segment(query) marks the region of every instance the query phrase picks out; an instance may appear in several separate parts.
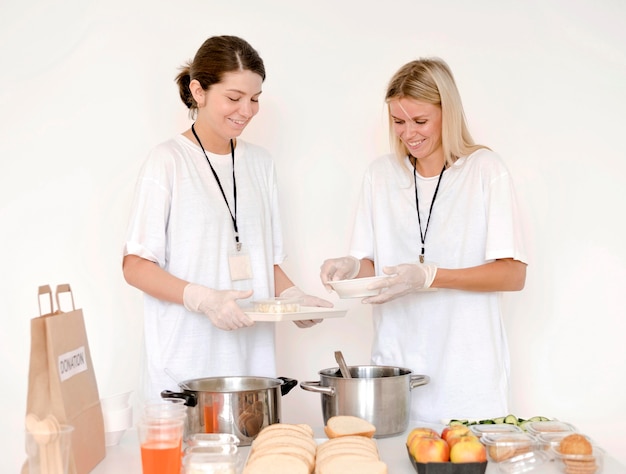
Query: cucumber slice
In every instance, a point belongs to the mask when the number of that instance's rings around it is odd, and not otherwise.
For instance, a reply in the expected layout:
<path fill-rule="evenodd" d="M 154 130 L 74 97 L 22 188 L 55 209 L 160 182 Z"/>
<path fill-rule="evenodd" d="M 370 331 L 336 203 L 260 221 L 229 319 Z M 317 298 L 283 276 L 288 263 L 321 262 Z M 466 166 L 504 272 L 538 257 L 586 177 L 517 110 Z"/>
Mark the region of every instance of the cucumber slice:
<path fill-rule="evenodd" d="M 530 418 L 529 419 L 528 421 L 536 422 L 537 421 L 550 421 L 550 419 L 546 417 L 542 416 L 534 416 Z"/>
<path fill-rule="evenodd" d="M 449 422 L 449 426 L 458 425 L 463 425 L 467 426 L 468 424 L 468 420 L 452 420 Z"/>
<path fill-rule="evenodd" d="M 493 419 L 494 424 L 500 424 L 504 423 L 505 417 L 498 417 Z"/>
<path fill-rule="evenodd" d="M 484 419 L 486 420 L 481 420 L 477 423 L 480 424 L 495 424 L 495 421 L 492 419 Z"/>
<path fill-rule="evenodd" d="M 518 418 L 515 416 L 511 414 L 510 414 L 506 416 L 504 420 L 504 423 L 516 425 L 518 424 Z"/>

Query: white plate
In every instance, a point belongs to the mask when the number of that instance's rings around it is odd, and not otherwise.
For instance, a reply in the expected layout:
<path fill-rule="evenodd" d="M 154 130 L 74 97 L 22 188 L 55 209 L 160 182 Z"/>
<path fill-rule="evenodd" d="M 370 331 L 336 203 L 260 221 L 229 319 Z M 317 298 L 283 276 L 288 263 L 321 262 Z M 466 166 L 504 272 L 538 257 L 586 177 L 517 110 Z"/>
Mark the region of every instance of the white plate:
<path fill-rule="evenodd" d="M 387 278 L 387 276 L 374 276 L 376 277 L 358 278 L 349 280 L 329 281 L 328 284 L 333 288 L 340 298 L 355 298 L 379 295 L 380 290 L 368 290 L 367 287 L 373 283 Z"/>
<path fill-rule="evenodd" d="M 347 310 L 335 308 L 301 306 L 300 311 L 296 312 L 272 313 L 267 313 L 255 312 L 251 310 L 245 310 L 245 313 L 254 321 L 270 322 L 291 321 L 302 320 L 321 319 L 343 317 L 347 314 Z"/>

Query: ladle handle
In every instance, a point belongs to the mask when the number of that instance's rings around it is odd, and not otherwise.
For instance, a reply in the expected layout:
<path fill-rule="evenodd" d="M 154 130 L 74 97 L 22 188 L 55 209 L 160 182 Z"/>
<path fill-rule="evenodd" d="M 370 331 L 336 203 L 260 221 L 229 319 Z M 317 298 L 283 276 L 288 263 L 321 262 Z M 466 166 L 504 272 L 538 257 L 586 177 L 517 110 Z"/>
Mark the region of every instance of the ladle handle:
<path fill-rule="evenodd" d="M 335 351 L 335 358 L 337 362 L 339 365 L 340 371 L 343 377 L 346 378 L 351 378 L 351 374 L 341 351 Z"/>

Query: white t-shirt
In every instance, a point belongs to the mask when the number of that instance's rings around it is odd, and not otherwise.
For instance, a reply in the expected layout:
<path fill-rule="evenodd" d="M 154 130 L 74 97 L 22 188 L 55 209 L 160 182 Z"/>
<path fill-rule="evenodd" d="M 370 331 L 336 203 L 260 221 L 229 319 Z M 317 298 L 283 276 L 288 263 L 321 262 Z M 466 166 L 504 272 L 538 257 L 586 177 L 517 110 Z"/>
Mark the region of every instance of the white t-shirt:
<path fill-rule="evenodd" d="M 254 289 L 253 300 L 274 297 L 274 265 L 284 261 L 284 253 L 274 165 L 268 153 L 261 148 L 238 139 L 235 153 L 235 175 L 237 195 L 237 221 L 241 244 L 250 256 L 253 278 L 248 280 L 231 281 L 228 262 L 229 254 L 235 247 L 234 229 L 231 216 L 201 147 L 180 135 L 159 145 L 152 150 L 143 166 L 137 183 L 124 253 L 137 255 L 154 262 L 174 276 L 215 289 Z M 166 302 L 144 295 L 144 331 L 145 347 L 144 396 L 154 398 L 163 390 L 181 390 L 165 370 L 181 381 L 204 377 L 234 375 L 275 376 L 274 327 L 269 323 L 256 323 L 251 327 L 230 331 L 217 329 L 205 315 L 187 311 L 184 306 Z M 207 152 L 234 215 L 232 155 L 216 155 Z M 239 302 L 242 306 L 250 301 Z"/>
<path fill-rule="evenodd" d="M 439 289 L 435 291 L 414 293 L 381 305 L 373 305 L 375 337 L 372 350 L 373 364 L 407 367 L 415 373 L 430 376 L 430 384 L 412 390 L 411 420 L 433 422 L 454 418 L 488 418 L 508 414 L 509 356 L 505 332 L 501 319 L 500 293 Z M 512 180 L 502 160 L 493 152 L 482 149 L 455 162 L 443 175 L 428 226 L 425 241 L 425 261 L 450 269 L 472 267 L 500 258 L 510 258 L 527 262 L 521 225 Z M 354 257 L 373 259 L 378 276 L 385 266 L 418 262 L 421 246 L 412 167 L 406 158 L 402 164 L 395 156 L 388 155 L 373 161 L 364 178 L 362 194 L 356 216 L 350 252 Z M 418 175 L 419 200 L 423 234 L 426 228 L 431 201 L 439 176 L 425 178 Z"/>

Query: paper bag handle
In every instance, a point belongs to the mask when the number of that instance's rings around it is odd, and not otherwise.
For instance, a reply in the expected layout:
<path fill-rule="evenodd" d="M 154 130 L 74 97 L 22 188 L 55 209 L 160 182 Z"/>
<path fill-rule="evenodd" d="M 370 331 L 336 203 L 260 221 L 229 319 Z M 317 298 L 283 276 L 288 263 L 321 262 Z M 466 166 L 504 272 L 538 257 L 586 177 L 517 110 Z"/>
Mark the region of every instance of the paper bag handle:
<path fill-rule="evenodd" d="M 73 295 L 71 288 L 69 284 L 58 284 L 56 290 L 56 300 L 58 311 L 61 312 L 61 306 L 59 297 L 60 293 L 69 293 L 71 298 L 72 308 L 72 310 L 75 310 L 75 307 Z"/>
<path fill-rule="evenodd" d="M 43 286 L 39 286 L 38 293 L 38 299 L 39 311 L 40 317 L 43 313 L 42 314 L 41 303 L 41 296 L 47 294 L 49 295 L 49 299 L 50 313 L 53 313 L 54 310 L 52 296 L 52 291 L 50 286 L 48 285 L 41 285 Z"/>

